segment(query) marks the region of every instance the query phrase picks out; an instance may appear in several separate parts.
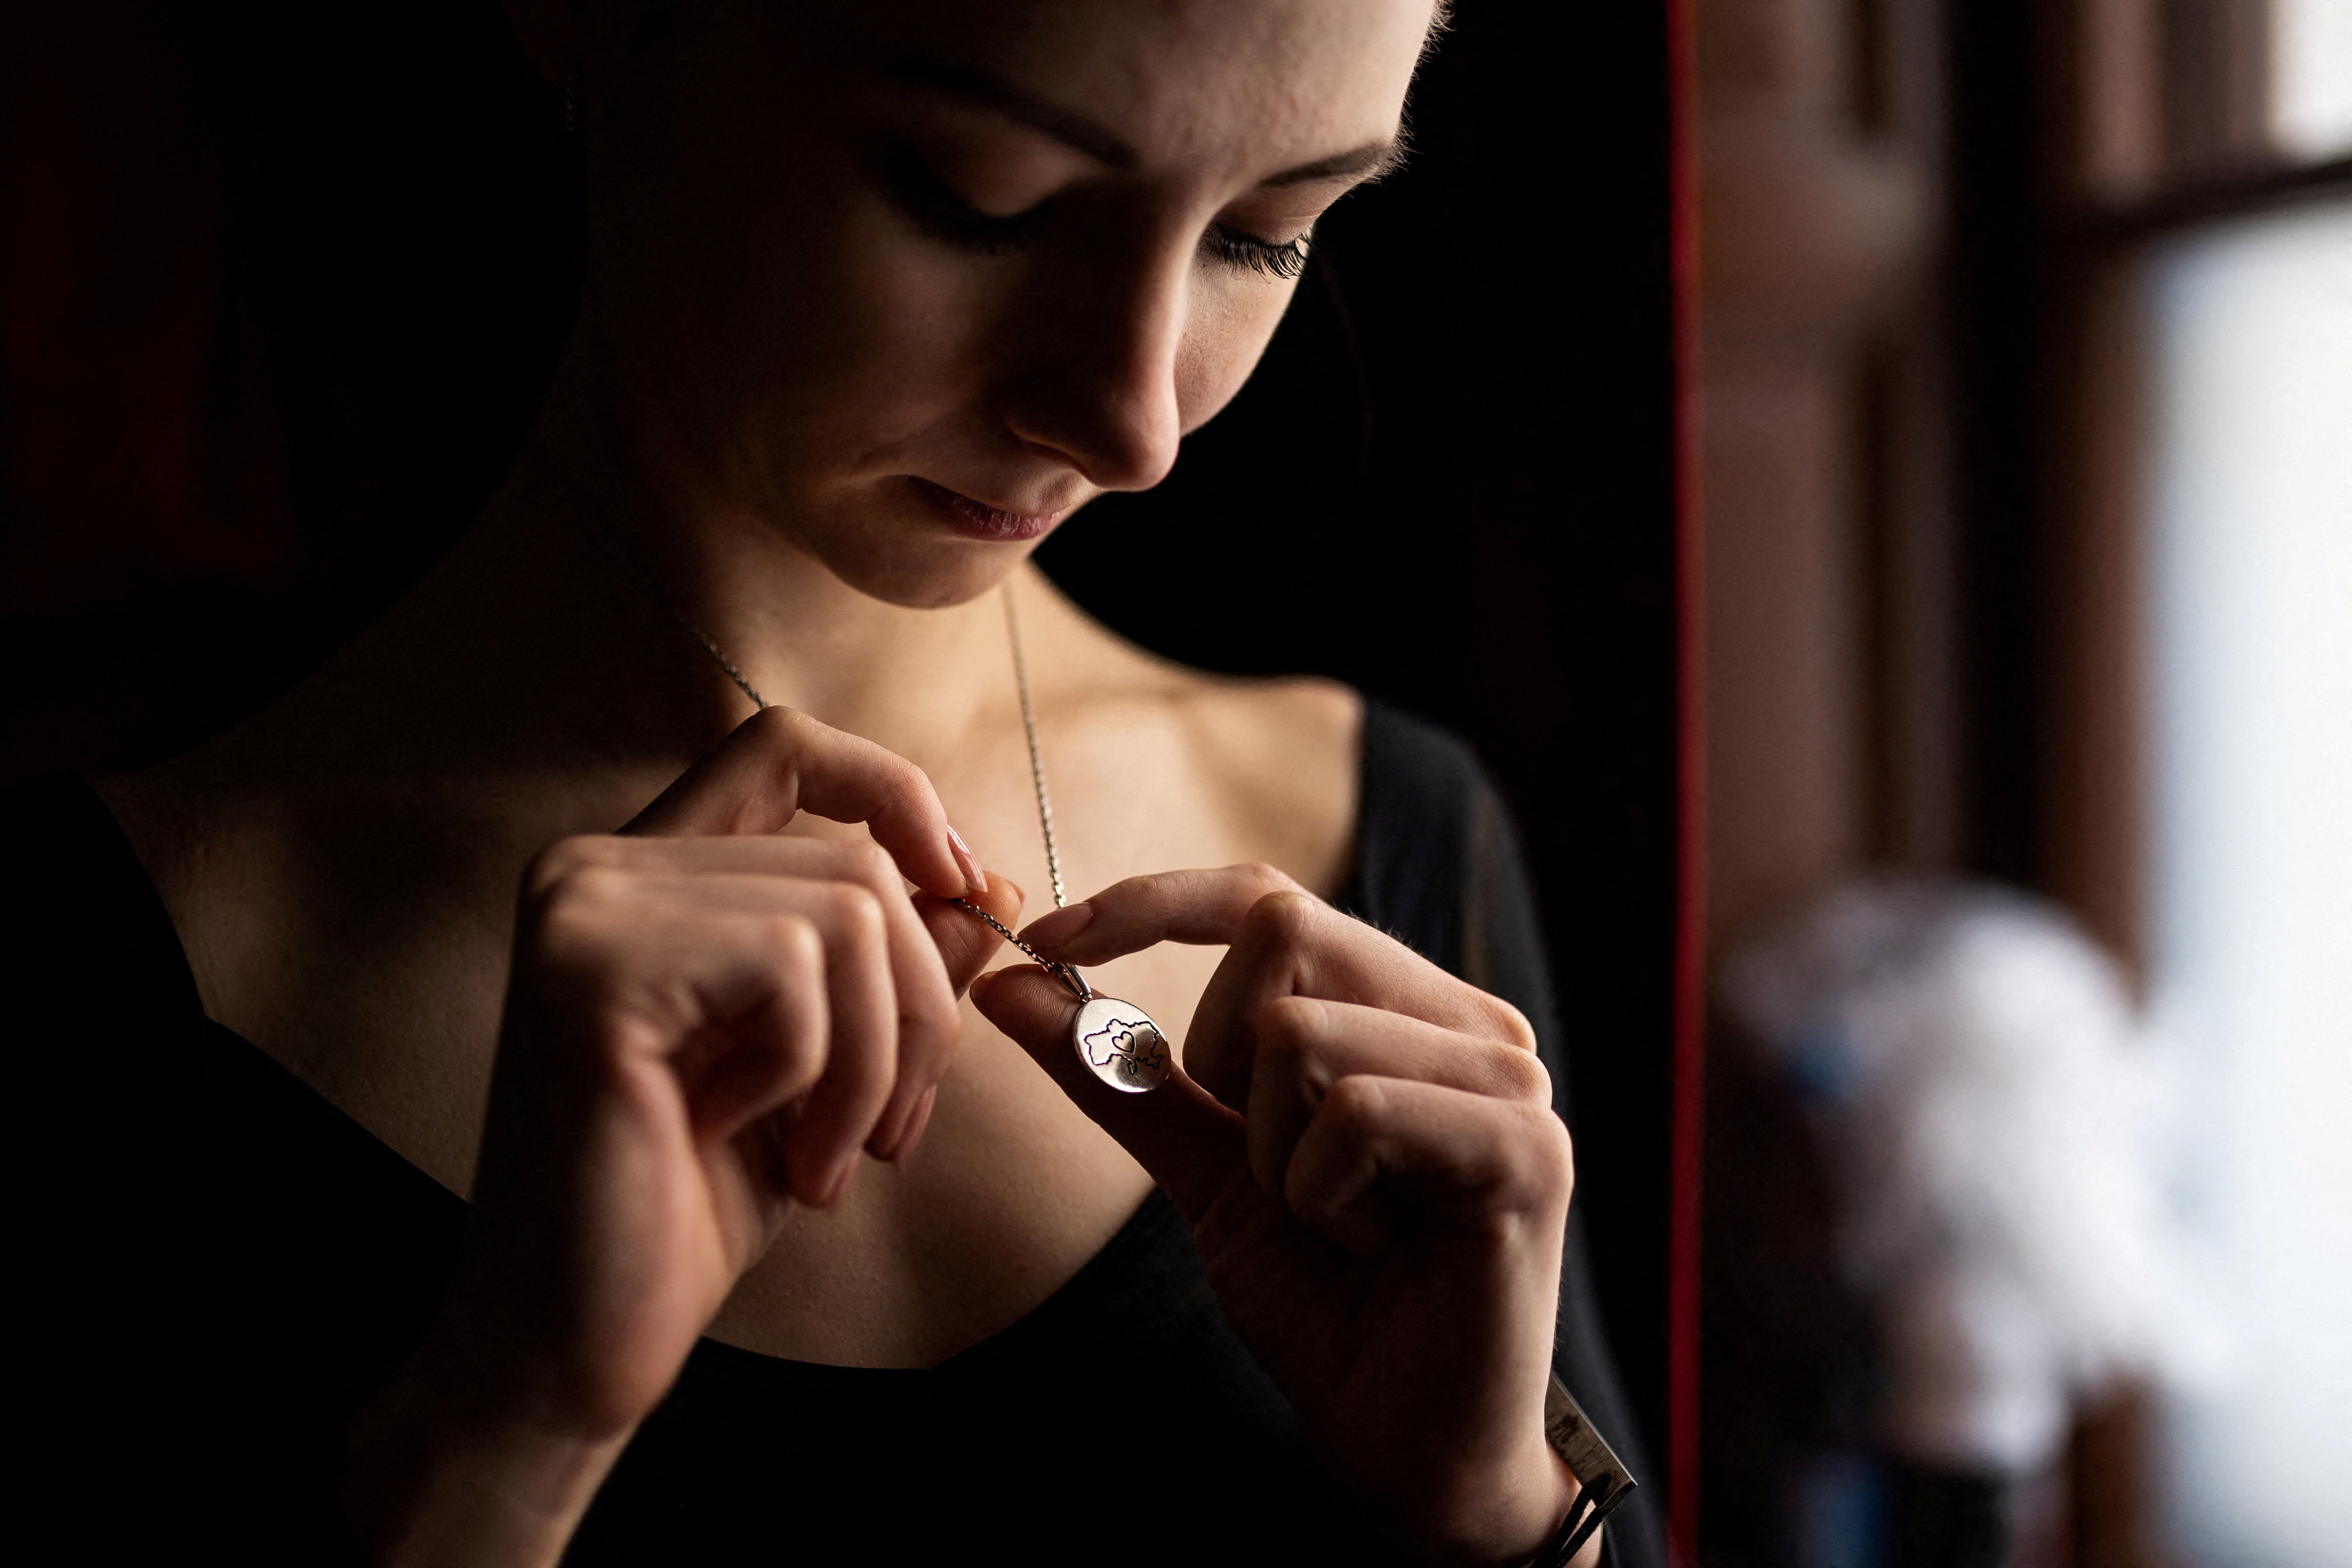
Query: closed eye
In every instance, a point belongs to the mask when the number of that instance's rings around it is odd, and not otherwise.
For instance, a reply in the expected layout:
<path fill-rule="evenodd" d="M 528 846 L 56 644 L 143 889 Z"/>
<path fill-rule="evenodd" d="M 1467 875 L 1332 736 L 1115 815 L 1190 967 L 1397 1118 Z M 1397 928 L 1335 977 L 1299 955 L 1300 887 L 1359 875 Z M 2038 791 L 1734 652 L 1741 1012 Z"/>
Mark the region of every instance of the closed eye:
<path fill-rule="evenodd" d="M 1033 237 L 1049 214 L 1050 198 L 1015 214 L 999 215 L 980 211 L 954 192 L 908 146 L 893 143 L 885 157 L 886 182 L 894 199 L 922 233 L 941 243 L 971 252 L 996 253 L 1017 248 Z M 1301 277 L 1309 257 L 1307 234 L 1285 242 L 1269 241 L 1227 224 L 1213 224 L 1202 236 L 1201 254 L 1218 265 L 1285 281 Z"/>
<path fill-rule="evenodd" d="M 1029 238 L 1039 226 L 1051 202 L 1042 202 L 1016 214 L 1000 216 L 981 212 L 954 193 L 910 148 L 894 143 L 886 154 L 885 174 L 890 194 L 919 230 L 934 239 L 961 249 L 993 253 L 1016 247 Z"/>
<path fill-rule="evenodd" d="M 1285 243 L 1271 242 L 1223 224 L 1214 224 L 1204 232 L 1202 242 L 1202 253 L 1223 265 L 1237 268 L 1246 268 L 1277 279 L 1294 279 L 1302 275 L 1308 258 L 1308 235 L 1303 234 Z"/>

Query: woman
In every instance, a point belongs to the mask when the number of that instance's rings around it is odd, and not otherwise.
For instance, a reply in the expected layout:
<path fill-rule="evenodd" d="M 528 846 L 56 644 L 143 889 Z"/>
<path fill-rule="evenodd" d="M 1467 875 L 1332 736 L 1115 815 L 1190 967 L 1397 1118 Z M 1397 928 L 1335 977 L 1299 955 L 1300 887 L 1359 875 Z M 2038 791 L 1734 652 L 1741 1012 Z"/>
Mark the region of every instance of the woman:
<path fill-rule="evenodd" d="M 135 776 L 21 793 L 17 818 L 49 823 L 30 881 L 47 914 L 16 986 L 51 1004 L 27 1103 L 105 1111 L 105 1158 L 58 1124 L 46 1164 L 79 1173 L 51 1256 L 56 1497 L 85 1496 L 104 1452 L 102 1537 L 230 1540 L 247 1559 L 351 1549 L 393 1563 L 915 1558 L 993 1547 L 1022 1559 L 1534 1561 L 1579 1492 L 1543 1429 L 1554 1351 L 1608 1428 L 1616 1403 L 1576 1265 L 1560 1292 L 1572 1163 L 1528 1015 L 1546 1009 L 1523 890 L 1483 784 L 1456 747 L 1324 683 L 1218 681 L 1150 659 L 1084 618 L 1024 563 L 1038 539 L 1101 491 L 1149 488 L 1246 377 L 1283 312 L 1318 214 L 1399 156 L 1403 98 L 1433 22 L 1429 0 L 655 5 L 511 0 L 515 25 L 585 137 L 592 247 L 578 327 L 528 454 L 450 561 L 278 709 L 181 761 Z M 1182 1065 L 1156 1092 L 1120 1094 L 1080 1060 L 1066 981 L 1003 950 L 1026 903 L 1030 949 L 1151 1010 Z M 1089 898 L 1037 914 L 1053 876 L 1022 710 L 1033 694 L 1062 868 Z M 1326 901 L 1344 891 L 1360 913 L 1444 946 L 1523 1012 Z M 1651 1540 L 1630 1510 L 1606 1532 L 1612 1550 Z"/>

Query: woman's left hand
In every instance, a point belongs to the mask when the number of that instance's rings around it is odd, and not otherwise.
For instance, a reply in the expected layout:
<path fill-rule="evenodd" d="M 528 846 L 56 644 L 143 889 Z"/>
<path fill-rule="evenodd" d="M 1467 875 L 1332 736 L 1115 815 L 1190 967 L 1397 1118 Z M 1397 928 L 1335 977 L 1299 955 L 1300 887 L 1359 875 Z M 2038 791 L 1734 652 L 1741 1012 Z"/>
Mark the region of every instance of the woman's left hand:
<path fill-rule="evenodd" d="M 1577 1489 L 1542 1432 L 1573 1158 L 1529 1025 L 1516 1008 L 1458 980 L 1371 927 L 1338 912 L 1265 866 L 1134 878 L 1034 923 L 1024 935 L 1051 959 L 1087 966 L 1166 942 L 1230 944 L 1196 1011 L 1178 1068 L 1155 1093 L 1125 1095 L 1098 1081 L 1077 1058 L 1069 1034 L 1077 1004 L 1045 970 L 1024 965 L 986 975 L 972 992 L 979 1007 L 1146 1168 L 1189 1220 L 1212 1287 L 1240 1339 L 1289 1399 L 1321 1457 L 1434 1555 L 1451 1561 L 1525 1563 L 1560 1521 Z"/>

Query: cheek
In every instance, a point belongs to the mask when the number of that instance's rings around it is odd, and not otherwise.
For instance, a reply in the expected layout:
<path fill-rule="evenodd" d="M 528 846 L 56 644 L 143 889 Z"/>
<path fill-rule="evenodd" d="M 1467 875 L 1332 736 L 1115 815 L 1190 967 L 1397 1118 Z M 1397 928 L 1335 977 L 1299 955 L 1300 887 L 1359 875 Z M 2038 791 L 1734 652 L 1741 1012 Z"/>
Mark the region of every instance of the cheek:
<path fill-rule="evenodd" d="M 623 331 L 643 383 L 655 386 L 684 438 L 762 489 L 796 488 L 844 477 L 932 425 L 972 395 L 990 302 L 972 297 L 972 279 L 910 237 L 851 170 L 822 171 L 803 164 L 790 183 L 747 182 L 650 215 L 635 275 L 613 293 L 631 316 Z"/>
<path fill-rule="evenodd" d="M 746 372 L 761 378 L 761 392 L 740 411 L 751 435 L 789 421 L 803 448 L 796 458 L 836 473 L 877 462 L 976 397 L 986 381 L 986 348 L 1005 303 L 971 269 L 906 233 L 902 221 L 868 196 L 845 202 L 819 235 L 796 236 L 780 247 L 779 260 L 793 267 L 793 287 L 773 307 L 774 333 L 763 342 L 739 335 L 733 351 L 750 360 Z"/>
<path fill-rule="evenodd" d="M 598 206 L 591 298 L 632 382 L 653 392 L 676 436 L 747 486 L 775 491 L 840 477 L 919 433 L 971 397 L 992 321 L 971 271 L 910 234 L 879 193 L 849 118 L 819 81 L 774 103 L 772 86 L 735 60 L 698 58 L 668 73 L 649 94 L 626 122 L 614 125 L 593 198 Z"/>
<path fill-rule="evenodd" d="M 1276 285 L 1252 278 L 1217 280 L 1200 289 L 1176 357 L 1176 390 L 1181 429 L 1188 434 L 1204 425 L 1235 395 L 1256 366 L 1297 289 L 1296 280 Z"/>

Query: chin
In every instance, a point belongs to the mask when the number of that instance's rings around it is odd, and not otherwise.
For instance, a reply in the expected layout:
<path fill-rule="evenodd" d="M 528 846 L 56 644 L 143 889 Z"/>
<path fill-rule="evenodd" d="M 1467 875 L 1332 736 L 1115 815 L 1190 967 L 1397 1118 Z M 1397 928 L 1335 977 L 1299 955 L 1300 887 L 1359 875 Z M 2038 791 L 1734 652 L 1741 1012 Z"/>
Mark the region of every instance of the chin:
<path fill-rule="evenodd" d="M 942 506 L 938 498 L 907 487 L 893 487 L 899 491 L 857 521 L 827 538 L 807 540 L 814 553 L 840 580 L 872 598 L 906 608 L 936 609 L 962 605 L 996 588 L 1078 508 L 1075 506 L 1051 518 L 1022 519 L 1003 512 L 973 517 L 969 507 Z"/>
<path fill-rule="evenodd" d="M 837 578 L 866 595 L 894 605 L 913 609 L 940 609 L 965 604 L 995 589 L 1029 556 L 1038 541 L 984 542 L 940 535 L 929 531 L 890 529 L 893 538 L 858 540 L 855 548 L 818 549 L 819 558 Z"/>

